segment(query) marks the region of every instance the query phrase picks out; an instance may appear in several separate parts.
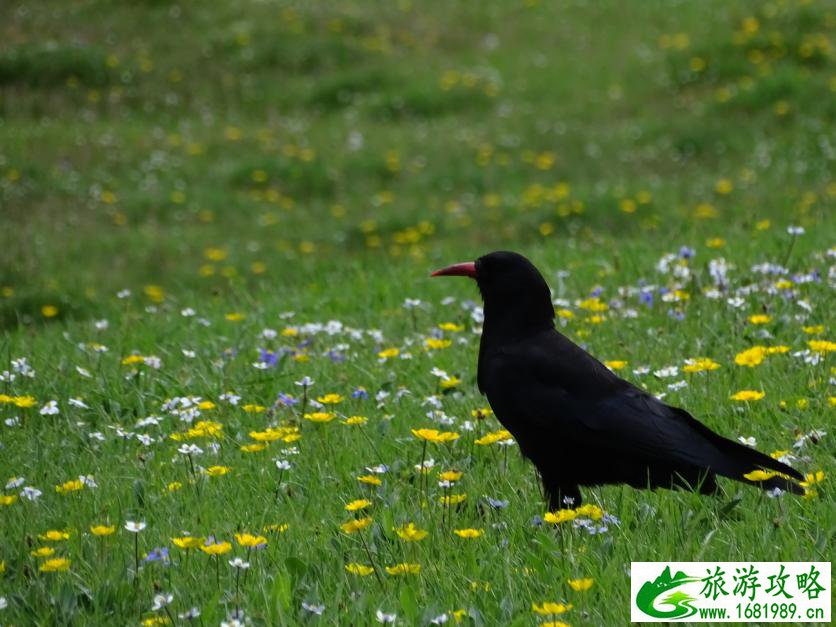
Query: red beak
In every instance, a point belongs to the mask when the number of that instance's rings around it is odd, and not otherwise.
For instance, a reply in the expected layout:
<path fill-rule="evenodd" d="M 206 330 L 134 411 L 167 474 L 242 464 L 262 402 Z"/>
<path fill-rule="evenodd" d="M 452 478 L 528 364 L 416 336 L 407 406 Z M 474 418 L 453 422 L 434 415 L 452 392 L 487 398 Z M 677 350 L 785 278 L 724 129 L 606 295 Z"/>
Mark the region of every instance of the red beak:
<path fill-rule="evenodd" d="M 441 276 L 464 276 L 476 279 L 477 275 L 475 264 L 474 262 L 464 262 L 462 263 L 454 264 L 435 271 L 431 275 L 432 277 Z"/>

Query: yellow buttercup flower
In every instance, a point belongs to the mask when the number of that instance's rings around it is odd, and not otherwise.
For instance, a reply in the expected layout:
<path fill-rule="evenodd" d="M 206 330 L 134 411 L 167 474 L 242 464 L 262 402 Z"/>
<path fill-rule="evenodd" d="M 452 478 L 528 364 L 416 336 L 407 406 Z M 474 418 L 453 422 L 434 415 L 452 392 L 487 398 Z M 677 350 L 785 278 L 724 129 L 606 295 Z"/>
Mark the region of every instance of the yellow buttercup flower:
<path fill-rule="evenodd" d="M 553 602 L 544 602 L 539 605 L 532 603 L 532 611 L 541 615 L 555 615 L 564 613 L 569 610 L 572 609 L 573 605 Z"/>
<path fill-rule="evenodd" d="M 443 432 L 433 429 L 421 428 L 423 429 L 412 429 L 411 432 L 417 438 L 436 443 L 444 443 L 454 441 L 460 437 L 458 433 L 452 432 Z"/>
<path fill-rule="evenodd" d="M 363 530 L 372 524 L 373 519 L 369 517 L 353 520 L 341 524 L 340 527 L 344 533 L 351 534 Z"/>
<path fill-rule="evenodd" d="M 241 546 L 249 548 L 264 546 L 268 543 L 267 539 L 263 536 L 250 534 L 251 533 L 236 533 L 235 538 L 238 544 Z"/>
<path fill-rule="evenodd" d="M 421 568 L 420 564 L 410 563 L 401 563 L 393 566 L 386 566 L 386 571 L 389 575 L 396 576 L 408 574 L 416 574 L 420 573 Z"/>
<path fill-rule="evenodd" d="M 400 527 L 393 529 L 400 538 L 408 542 L 419 541 L 428 535 L 427 531 L 418 529 L 413 522 L 411 522 Z"/>
<path fill-rule="evenodd" d="M 44 562 L 39 569 L 42 572 L 61 572 L 68 571 L 71 563 L 69 559 L 63 558 L 53 558 Z"/>
<path fill-rule="evenodd" d="M 205 542 L 205 539 L 201 537 L 189 536 L 182 536 L 184 537 L 171 538 L 171 542 L 177 547 L 181 549 L 188 549 L 199 548 L 203 546 Z"/>
<path fill-rule="evenodd" d="M 592 578 L 581 578 L 577 579 L 569 579 L 568 582 L 569 586 L 576 592 L 586 591 L 590 589 L 593 585 L 594 581 Z"/>
<path fill-rule="evenodd" d="M 200 546 L 200 550 L 209 555 L 218 556 L 230 552 L 232 548 L 231 542 L 224 541 L 222 542 L 217 542 L 209 545 L 203 544 Z"/>
<path fill-rule="evenodd" d="M 90 527 L 90 530 L 93 535 L 100 536 L 105 536 L 112 535 L 116 530 L 116 525 L 96 525 Z"/>
<path fill-rule="evenodd" d="M 357 563 L 350 563 L 345 565 L 345 570 L 350 573 L 361 576 L 366 576 L 372 574 L 375 568 L 368 566 Z"/>
<path fill-rule="evenodd" d="M 355 511 L 367 508 L 372 505 L 371 501 L 364 499 L 360 499 L 349 502 L 345 505 L 344 509 L 348 511 Z"/>
<path fill-rule="evenodd" d="M 484 530 L 471 528 L 464 529 L 455 529 L 454 532 L 458 537 L 465 539 L 473 539 L 481 537 L 484 533 Z"/>
<path fill-rule="evenodd" d="M 756 401 L 762 399 L 765 395 L 765 393 L 761 391 L 751 390 L 742 390 L 730 396 L 730 400 L 741 401 Z"/>
<path fill-rule="evenodd" d="M 322 396 L 317 397 L 317 401 L 324 404 L 335 404 L 339 403 L 345 399 L 342 395 L 335 393 L 329 393 Z"/>
<path fill-rule="evenodd" d="M 31 556 L 40 558 L 45 557 L 49 557 L 55 553 L 55 549 L 51 547 L 44 546 L 30 552 Z"/>

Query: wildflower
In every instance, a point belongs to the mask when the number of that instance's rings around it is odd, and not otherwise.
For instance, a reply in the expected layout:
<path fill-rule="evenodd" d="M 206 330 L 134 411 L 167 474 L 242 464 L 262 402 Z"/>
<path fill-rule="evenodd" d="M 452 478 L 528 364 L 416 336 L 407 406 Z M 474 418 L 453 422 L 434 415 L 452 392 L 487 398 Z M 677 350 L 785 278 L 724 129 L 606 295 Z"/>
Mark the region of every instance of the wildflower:
<path fill-rule="evenodd" d="M 240 450 L 243 452 L 248 453 L 260 452 L 266 448 L 266 444 L 260 443 L 256 443 L 250 444 L 240 446 Z"/>
<path fill-rule="evenodd" d="M 761 346 L 755 346 L 739 353 L 735 357 L 735 363 L 740 366 L 754 367 L 762 363 L 767 353 L 766 349 Z"/>
<path fill-rule="evenodd" d="M 390 623 L 394 623 L 397 618 L 397 615 L 393 613 L 389 614 L 390 613 L 384 613 L 382 610 L 378 609 L 376 611 L 376 617 L 377 621 L 383 624 Z"/>
<path fill-rule="evenodd" d="M 719 369 L 721 365 L 709 358 L 705 357 L 706 358 L 700 358 L 688 359 L 682 369 L 685 372 L 695 373 Z"/>
<path fill-rule="evenodd" d="M 400 538 L 408 542 L 419 541 L 428 535 L 427 531 L 418 529 L 413 522 L 412 522 L 393 529 Z"/>
<path fill-rule="evenodd" d="M 44 572 L 63 572 L 68 571 L 71 561 L 66 558 L 53 558 L 48 560 L 47 560 L 39 567 L 39 571 Z"/>
<path fill-rule="evenodd" d="M 761 481 L 766 481 L 778 475 L 778 473 L 773 471 L 754 470 L 754 471 L 747 473 L 743 475 L 747 480 L 760 482 Z"/>
<path fill-rule="evenodd" d="M 361 416 L 352 416 L 347 419 L 343 421 L 343 424 L 350 426 L 358 426 L 366 424 L 368 422 L 368 418 Z"/>
<path fill-rule="evenodd" d="M 372 503 L 368 500 L 364 499 L 360 499 L 352 501 L 345 505 L 344 509 L 348 511 L 356 511 L 370 507 Z"/>
<path fill-rule="evenodd" d="M 440 385 L 442 389 L 451 389 L 461 384 L 461 379 L 455 376 L 451 376 L 451 377 L 441 380 Z"/>
<path fill-rule="evenodd" d="M 442 505 L 448 506 L 455 505 L 462 503 L 467 498 L 467 494 L 453 494 L 440 497 L 440 501 Z"/>
<path fill-rule="evenodd" d="M 539 605 L 532 603 L 532 611 L 541 615 L 556 615 L 564 613 L 572 608 L 573 604 L 568 604 L 552 602 L 544 602 Z"/>
<path fill-rule="evenodd" d="M 765 324 L 770 322 L 772 318 L 770 316 L 762 314 L 755 314 L 757 315 L 752 315 L 748 317 L 749 322 L 756 325 Z"/>
<path fill-rule="evenodd" d="M 548 512 L 544 515 L 543 520 L 548 523 L 555 524 L 560 524 L 564 522 L 575 520 L 577 517 L 576 511 L 571 509 L 562 509 L 555 512 Z"/>
<path fill-rule="evenodd" d="M 813 473 L 809 473 L 805 475 L 805 480 L 799 484 L 803 487 L 808 487 L 814 484 L 824 481 L 825 477 L 824 471 L 820 470 Z"/>
<path fill-rule="evenodd" d="M 232 470 L 231 467 L 225 466 L 215 465 L 207 468 L 205 472 L 208 476 L 213 477 L 222 476 L 229 473 Z"/>
<path fill-rule="evenodd" d="M 411 432 L 417 438 L 427 441 L 439 443 L 444 443 L 454 441 L 460 437 L 458 433 L 452 432 L 443 432 L 433 429 L 421 428 L 423 429 L 412 429 Z"/>
<path fill-rule="evenodd" d="M 261 548 L 267 545 L 268 541 L 264 536 L 258 536 L 247 533 L 236 533 L 235 536 L 237 543 L 241 546 L 249 548 Z"/>
<path fill-rule="evenodd" d="M 308 376 L 304 376 L 301 380 L 294 382 L 297 386 L 305 388 L 311 387 L 315 382 Z"/>
<path fill-rule="evenodd" d="M 40 409 L 39 413 L 42 415 L 57 415 L 60 411 L 57 405 L 57 401 L 51 400 L 45 405 Z"/>
<path fill-rule="evenodd" d="M 356 563 L 350 563 L 345 566 L 345 570 L 350 573 L 360 576 L 368 576 L 374 572 L 374 568 L 362 564 Z"/>
<path fill-rule="evenodd" d="M 577 592 L 585 591 L 589 590 L 592 586 L 594 582 L 593 578 L 581 578 L 577 579 L 569 579 L 568 583 L 573 590 Z"/>
<path fill-rule="evenodd" d="M 42 491 L 36 488 L 29 486 L 25 486 L 20 493 L 21 497 L 29 501 L 33 502 L 38 500 L 42 494 Z"/>
<path fill-rule="evenodd" d="M 388 566 L 384 568 L 389 575 L 396 576 L 410 574 L 419 574 L 421 569 L 420 564 L 410 563 L 400 563 L 393 566 Z"/>
<path fill-rule="evenodd" d="M 305 413 L 304 416 L 305 419 L 316 423 L 326 423 L 332 421 L 336 416 L 336 414 L 331 412 L 315 412 L 311 413 Z"/>
<path fill-rule="evenodd" d="M 497 431 L 491 432 L 480 438 L 474 441 L 475 444 L 484 446 L 488 445 L 511 438 L 512 436 L 510 432 L 506 430 L 499 430 Z"/>
<path fill-rule="evenodd" d="M 169 492 L 173 492 L 178 490 L 182 488 L 182 482 L 176 481 L 167 484 L 167 489 Z"/>
<path fill-rule="evenodd" d="M 116 525 L 96 525 L 90 527 L 90 532 L 97 536 L 107 536 L 115 533 L 116 529 Z"/>
<path fill-rule="evenodd" d="M 829 341 L 825 340 L 809 340 L 807 343 L 811 351 L 824 353 L 836 351 L 836 342 Z"/>
<path fill-rule="evenodd" d="M 200 550 L 209 555 L 213 555 L 215 556 L 222 555 L 232 550 L 232 543 L 225 541 L 220 542 L 214 541 L 208 541 L 200 546 Z"/>
<path fill-rule="evenodd" d="M 335 393 L 329 393 L 322 396 L 317 397 L 317 401 L 324 404 L 335 404 L 339 403 L 345 399 L 342 395 Z"/>
<path fill-rule="evenodd" d="M 184 550 L 196 548 L 199 548 L 204 545 L 205 541 L 203 538 L 192 536 L 182 536 L 184 537 L 171 538 L 171 542 L 177 547 Z"/>
<path fill-rule="evenodd" d="M 484 534 L 484 529 L 465 528 L 467 529 L 455 529 L 454 533 L 461 538 L 466 539 L 473 539 L 478 538 Z"/>
<path fill-rule="evenodd" d="M 43 557 L 49 557 L 55 553 L 55 549 L 51 547 L 44 546 L 30 552 L 31 556 L 40 558 Z"/>
<path fill-rule="evenodd" d="M 153 604 L 150 611 L 158 611 L 168 605 L 173 601 L 173 595 L 169 593 L 161 593 L 155 595 L 153 599 Z"/>
<path fill-rule="evenodd" d="M 741 401 L 754 401 L 762 399 L 765 395 L 765 393 L 761 391 L 751 390 L 742 390 L 730 396 L 730 400 Z"/>
<path fill-rule="evenodd" d="M 439 480 L 453 482 L 460 480 L 463 475 L 463 472 L 450 470 L 438 474 Z"/>
<path fill-rule="evenodd" d="M 246 404 L 242 406 L 243 410 L 248 413 L 260 413 L 266 411 L 266 407 L 261 405 L 255 404 Z"/>
<path fill-rule="evenodd" d="M 229 565 L 239 570 L 245 570 L 250 567 L 250 563 L 245 561 L 239 557 L 237 557 L 232 560 L 228 560 Z"/>
<path fill-rule="evenodd" d="M 427 350 L 437 350 L 447 348 L 452 345 L 452 341 L 448 340 L 433 338 L 426 338 L 424 342 L 425 346 Z"/>
<path fill-rule="evenodd" d="M 618 360 L 612 360 L 608 361 L 604 361 L 604 365 L 610 369 L 614 371 L 620 370 L 624 368 L 628 365 L 628 361 Z"/>
<path fill-rule="evenodd" d="M 374 485 L 378 486 L 382 484 L 381 479 L 374 475 L 362 475 L 357 477 L 357 480 L 361 482 L 361 483 L 365 483 L 369 485 Z"/>
<path fill-rule="evenodd" d="M 349 521 L 340 525 L 340 529 L 347 534 L 352 534 L 366 528 L 372 524 L 373 519 L 369 517 L 358 519 Z"/>
<path fill-rule="evenodd" d="M 39 535 L 39 539 L 44 540 L 56 542 L 65 540 L 69 539 L 70 535 L 68 531 L 53 530 L 49 530 L 44 533 Z"/>
<path fill-rule="evenodd" d="M 246 315 L 242 313 L 238 312 L 232 312 L 224 315 L 225 319 L 231 322 L 239 322 L 245 319 Z"/>
<path fill-rule="evenodd" d="M 440 329 L 444 331 L 455 332 L 460 332 L 464 330 L 465 326 L 462 324 L 457 324 L 449 322 L 441 323 L 436 326 Z"/>
<path fill-rule="evenodd" d="M 0 495 L 0 505 L 5 506 L 9 506 L 15 503 L 18 499 L 18 495 Z"/>
<path fill-rule="evenodd" d="M 55 485 L 55 491 L 60 494 L 64 494 L 75 491 L 81 490 L 85 485 L 79 480 L 71 480 L 59 485 Z"/>
<path fill-rule="evenodd" d="M 126 521 L 124 526 L 127 531 L 134 533 L 138 533 L 145 529 L 147 525 L 145 521 Z"/>

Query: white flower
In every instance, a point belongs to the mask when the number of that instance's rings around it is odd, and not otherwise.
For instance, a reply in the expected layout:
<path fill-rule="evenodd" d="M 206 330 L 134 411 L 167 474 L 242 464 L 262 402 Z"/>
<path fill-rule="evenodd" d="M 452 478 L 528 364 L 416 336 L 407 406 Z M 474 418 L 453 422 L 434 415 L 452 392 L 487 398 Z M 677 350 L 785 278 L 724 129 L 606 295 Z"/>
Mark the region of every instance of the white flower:
<path fill-rule="evenodd" d="M 87 435 L 92 439 L 95 439 L 99 441 L 105 441 L 105 436 L 100 432 L 92 432 Z"/>
<path fill-rule="evenodd" d="M 196 353 L 194 350 L 182 349 L 181 350 L 182 354 L 187 358 L 189 359 L 193 359 L 196 357 Z"/>
<path fill-rule="evenodd" d="M 252 362 L 251 364 L 253 368 L 260 370 L 267 370 L 270 366 L 265 362 Z"/>
<path fill-rule="evenodd" d="M 766 491 L 767 496 L 770 498 L 777 498 L 781 496 L 784 492 L 781 488 L 777 487 L 771 489 Z"/>
<path fill-rule="evenodd" d="M 161 609 L 170 604 L 173 600 L 173 595 L 169 593 L 162 593 L 154 596 L 151 611 L 157 611 Z"/>
<path fill-rule="evenodd" d="M 282 470 L 288 470 L 291 468 L 291 464 L 286 460 L 280 460 L 278 458 L 275 462 L 277 469 Z"/>
<path fill-rule="evenodd" d="M 379 464 L 379 465 L 371 467 L 366 467 L 365 470 L 372 474 L 383 474 L 387 473 L 389 469 L 387 465 L 383 464 Z"/>
<path fill-rule="evenodd" d="M 196 315 L 196 311 L 192 308 L 191 307 L 187 307 L 187 308 L 182 309 L 180 313 L 182 317 L 191 317 Z"/>
<path fill-rule="evenodd" d="M 69 404 L 75 407 L 83 409 L 89 409 L 89 406 L 86 405 L 83 400 L 75 398 L 70 398 L 69 400 Z"/>
<path fill-rule="evenodd" d="M 431 374 L 443 380 L 446 380 L 450 378 L 447 372 L 436 367 L 432 367 Z"/>
<path fill-rule="evenodd" d="M 117 291 L 117 296 L 119 299 L 123 299 L 128 297 L 131 295 L 131 291 L 128 289 L 124 289 L 118 292 Z"/>
<path fill-rule="evenodd" d="M 271 328 L 266 328 L 262 330 L 261 335 L 262 338 L 269 340 L 275 339 L 278 336 L 277 331 Z"/>
<path fill-rule="evenodd" d="M 376 617 L 377 621 L 384 624 L 387 623 L 394 623 L 397 617 L 397 615 L 393 613 L 391 614 L 385 613 L 381 610 L 379 608 L 376 612 Z"/>
<path fill-rule="evenodd" d="M 245 570 L 250 567 L 250 563 L 245 561 L 239 557 L 237 557 L 232 560 L 228 561 L 229 565 L 233 567 L 238 569 Z"/>
<path fill-rule="evenodd" d="M 295 382 L 295 385 L 306 388 L 311 386 L 315 383 L 310 377 L 306 375 L 300 380 Z"/>
<path fill-rule="evenodd" d="M 422 301 L 419 299 L 414 299 L 406 298 L 402 306 L 407 309 L 411 309 L 419 307 L 422 305 Z"/>
<path fill-rule="evenodd" d="M 138 533 L 145 529 L 147 525 L 145 521 L 129 521 L 131 520 L 125 522 L 124 528 L 128 531 L 134 533 Z"/>
<path fill-rule="evenodd" d="M 199 608 L 195 607 L 191 607 L 187 612 L 178 613 L 178 617 L 182 620 L 192 620 L 199 617 L 201 613 L 200 612 Z"/>
<path fill-rule="evenodd" d="M 313 613 L 319 616 L 321 616 L 325 609 L 325 604 L 320 605 L 310 604 L 303 601 L 302 604 L 302 608 L 309 612 Z"/>
<path fill-rule="evenodd" d="M 176 450 L 180 453 L 184 455 L 200 455 L 204 452 L 201 448 L 194 444 L 183 444 Z"/>
<path fill-rule="evenodd" d="M 757 446 L 757 442 L 755 437 L 751 436 L 746 437 L 740 436 L 736 439 L 742 444 L 749 447 L 753 448 Z"/>
<path fill-rule="evenodd" d="M 680 380 L 680 381 L 667 385 L 669 391 L 677 391 L 684 388 L 688 386 L 688 383 L 684 380 Z"/>
<path fill-rule="evenodd" d="M 42 494 L 42 491 L 36 488 L 29 486 L 25 486 L 19 495 L 25 499 L 33 502 L 39 499 Z"/>
<path fill-rule="evenodd" d="M 21 423 L 19 417 L 12 417 L 11 418 L 7 418 L 4 422 L 6 426 L 11 427 L 17 426 Z"/>
<path fill-rule="evenodd" d="M 11 477 L 5 486 L 5 490 L 10 490 L 15 489 L 19 487 L 25 483 L 25 477 Z"/>
<path fill-rule="evenodd" d="M 0 610 L 6 609 L 8 606 L 8 602 L 6 598 L 1 596 L 0 597 Z"/>
<path fill-rule="evenodd" d="M 161 360 L 159 357 L 151 355 L 153 356 L 148 356 L 144 358 L 144 364 L 152 368 L 157 369 L 161 369 Z"/>
<path fill-rule="evenodd" d="M 792 225 L 787 227 L 787 233 L 791 235 L 796 236 L 805 234 L 805 229 L 800 226 L 794 226 Z"/>
<path fill-rule="evenodd" d="M 76 370 L 79 375 L 86 378 L 91 378 L 92 376 L 90 372 L 84 368 L 77 366 L 76 365 Z"/>
<path fill-rule="evenodd" d="M 155 441 L 153 437 L 149 435 L 145 434 L 136 434 L 136 438 L 139 442 L 145 446 L 149 446 Z"/>
<path fill-rule="evenodd" d="M 109 322 L 105 319 L 101 319 L 94 322 L 94 325 L 97 330 L 106 330 L 109 326 Z"/>
<path fill-rule="evenodd" d="M 79 475 L 79 481 L 84 485 L 89 488 L 93 488 L 94 489 L 99 487 L 95 480 L 94 476 L 90 475 Z"/>
<path fill-rule="evenodd" d="M 745 299 L 737 297 L 727 299 L 727 304 L 731 307 L 737 309 L 743 307 L 746 303 Z"/>
<path fill-rule="evenodd" d="M 430 623 L 434 625 L 440 625 L 445 623 L 450 619 L 447 613 L 443 613 L 430 620 Z"/>
<path fill-rule="evenodd" d="M 59 409 L 56 401 L 52 400 L 45 405 L 41 408 L 39 413 L 42 415 L 55 415 L 59 414 Z"/>
<path fill-rule="evenodd" d="M 670 366 L 654 371 L 654 376 L 661 378 L 676 377 L 679 373 L 679 368 L 675 366 Z"/>

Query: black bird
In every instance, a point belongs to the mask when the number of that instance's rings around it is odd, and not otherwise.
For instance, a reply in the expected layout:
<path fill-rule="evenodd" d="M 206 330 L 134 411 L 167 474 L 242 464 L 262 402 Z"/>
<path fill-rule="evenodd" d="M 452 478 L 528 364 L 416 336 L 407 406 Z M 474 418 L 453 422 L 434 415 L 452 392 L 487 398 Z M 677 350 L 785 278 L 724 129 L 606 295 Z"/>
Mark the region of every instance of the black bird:
<path fill-rule="evenodd" d="M 536 267 L 522 255 L 498 250 L 471 262 L 455 264 L 434 272 L 432 276 L 467 276 L 476 280 L 484 301 L 484 321 L 478 361 L 478 385 L 500 422 L 513 434 L 523 455 L 531 460 L 539 472 L 551 509 L 582 504 L 579 486 L 625 483 L 636 488 L 681 487 L 709 494 L 717 492 L 717 474 L 767 489 L 778 489 L 803 494 L 803 488 L 786 477 L 804 480 L 798 471 L 760 452 L 718 435 L 684 410 L 666 404 L 623 379 L 554 328 L 554 310 L 548 285 Z M 743 476 L 759 468 L 785 474 L 754 483 Z"/>

